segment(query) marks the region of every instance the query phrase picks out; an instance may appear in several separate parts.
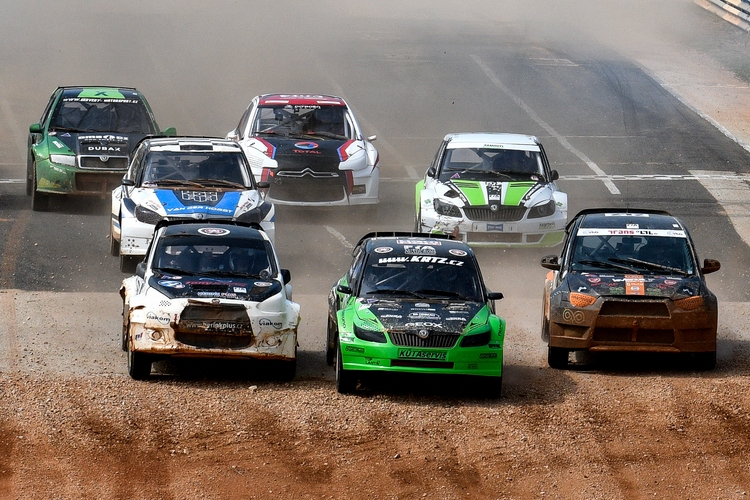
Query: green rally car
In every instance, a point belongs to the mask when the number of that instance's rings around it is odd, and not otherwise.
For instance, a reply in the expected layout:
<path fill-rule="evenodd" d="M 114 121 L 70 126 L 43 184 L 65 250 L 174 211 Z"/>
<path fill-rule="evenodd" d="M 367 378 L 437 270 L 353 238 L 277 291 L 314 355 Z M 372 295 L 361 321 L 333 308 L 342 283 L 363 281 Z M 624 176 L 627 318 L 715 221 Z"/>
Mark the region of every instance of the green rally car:
<path fill-rule="evenodd" d="M 32 197 L 32 207 L 34 211 L 47 210 L 51 194 L 104 195 L 115 187 L 119 186 L 129 163 L 130 156 L 139 141 L 149 135 L 174 135 L 176 131 L 172 128 L 160 131 L 145 97 L 134 88 L 116 87 L 59 87 L 53 93 L 40 119 L 29 127 L 26 185 L 26 194 Z"/>
<path fill-rule="evenodd" d="M 466 244 L 441 235 L 390 233 L 370 233 L 362 238 L 353 251 L 353 262 L 348 272 L 336 283 L 329 295 L 326 359 L 329 365 L 335 364 L 336 387 L 341 394 L 355 391 L 360 373 L 379 371 L 471 375 L 492 395 L 499 395 L 502 381 L 505 321 L 495 314 L 494 302 L 504 295 L 486 290 L 474 252 Z"/>

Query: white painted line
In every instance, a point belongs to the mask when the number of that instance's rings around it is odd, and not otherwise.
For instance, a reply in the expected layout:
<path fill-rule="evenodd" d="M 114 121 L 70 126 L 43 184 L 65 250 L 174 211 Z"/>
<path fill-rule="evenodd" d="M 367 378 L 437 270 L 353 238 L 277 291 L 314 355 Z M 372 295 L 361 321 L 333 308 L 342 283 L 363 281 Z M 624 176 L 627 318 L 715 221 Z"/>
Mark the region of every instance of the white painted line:
<path fill-rule="evenodd" d="M 489 67 L 476 55 L 471 55 L 471 58 L 478 64 L 495 86 L 509 97 L 522 109 L 527 113 L 530 118 L 547 131 L 549 135 L 553 136 L 564 147 L 583 161 L 593 172 L 599 176 L 611 194 L 620 194 L 619 190 L 606 173 L 602 170 L 582 152 L 577 149 L 565 138 L 539 117 L 533 110 L 501 83 L 499 79 Z"/>
<path fill-rule="evenodd" d="M 705 171 L 691 171 L 691 174 L 676 174 L 672 175 L 666 174 L 637 174 L 623 175 L 613 174 L 605 176 L 611 180 L 634 181 L 679 181 L 696 180 L 700 181 L 707 180 L 728 180 L 734 182 L 750 182 L 750 174 L 727 172 Z M 602 176 L 586 175 L 568 175 L 560 177 L 560 180 L 573 180 L 577 181 L 598 180 L 602 180 Z M 697 174 L 692 172 L 701 172 Z"/>
<path fill-rule="evenodd" d="M 731 172 L 691 171 L 691 174 L 696 175 L 701 183 L 717 201 L 721 205 L 738 234 L 746 244 L 750 245 L 750 189 L 749 178 L 747 174 L 742 175 Z M 720 173 L 725 175 L 724 179 L 715 176 Z"/>
<path fill-rule="evenodd" d="M 19 184 L 24 183 L 27 181 L 24 179 L 0 179 L 0 184 Z"/>
<path fill-rule="evenodd" d="M 336 237 L 342 244 L 345 248 L 349 249 L 353 249 L 354 248 L 352 244 L 347 241 L 344 235 L 339 232 L 335 229 L 329 226 L 325 226 L 325 227 L 329 233 Z"/>

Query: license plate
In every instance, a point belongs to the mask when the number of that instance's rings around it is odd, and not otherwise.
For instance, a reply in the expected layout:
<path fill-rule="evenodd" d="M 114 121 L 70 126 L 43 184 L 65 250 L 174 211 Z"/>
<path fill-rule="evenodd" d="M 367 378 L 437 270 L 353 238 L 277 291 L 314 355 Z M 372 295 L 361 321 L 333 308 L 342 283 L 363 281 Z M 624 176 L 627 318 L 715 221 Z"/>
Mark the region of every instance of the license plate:
<path fill-rule="evenodd" d="M 399 349 L 398 354 L 399 359 L 415 359 L 434 360 L 445 361 L 447 358 L 447 352 L 431 351 L 426 351 L 411 349 Z"/>

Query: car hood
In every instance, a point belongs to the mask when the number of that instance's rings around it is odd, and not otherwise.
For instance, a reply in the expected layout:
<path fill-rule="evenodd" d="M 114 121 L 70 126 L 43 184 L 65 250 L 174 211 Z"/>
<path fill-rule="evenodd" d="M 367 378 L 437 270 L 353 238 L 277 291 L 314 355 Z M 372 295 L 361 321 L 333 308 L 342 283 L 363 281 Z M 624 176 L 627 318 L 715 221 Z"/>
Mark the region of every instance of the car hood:
<path fill-rule="evenodd" d="M 457 332 L 461 334 L 474 319 L 478 312 L 486 305 L 478 302 L 449 301 L 445 300 L 404 301 L 384 300 L 366 298 L 357 300 L 357 315 L 365 321 L 375 318 L 388 330 L 410 329 L 423 327 L 436 331 Z"/>
<path fill-rule="evenodd" d="M 216 298 L 260 302 L 279 293 L 283 289 L 278 280 L 241 277 L 204 277 L 188 275 L 166 274 L 156 271 L 149 279 L 149 285 L 171 299 L 189 298 L 204 299 Z"/>
<path fill-rule="evenodd" d="M 702 288 L 702 280 L 696 276 L 687 277 L 675 276 L 624 274 L 569 274 L 565 279 L 571 292 L 594 293 L 600 296 L 634 296 L 659 297 L 677 299 L 700 295 Z"/>
<path fill-rule="evenodd" d="M 436 196 L 458 199 L 466 206 L 485 206 L 497 203 L 504 206 L 532 206 L 553 198 L 553 191 L 547 183 L 536 181 L 509 181 L 505 182 L 462 180 L 455 179 L 444 183 L 437 182 L 436 187 Z"/>
<path fill-rule="evenodd" d="M 149 134 L 97 133 L 87 132 L 83 133 L 67 132 L 58 132 L 49 136 L 50 151 L 54 153 L 90 156 L 97 156 L 130 157 L 138 142 Z"/>
<path fill-rule="evenodd" d="M 364 155 L 364 144 L 360 141 L 331 139 L 327 138 L 325 140 L 290 138 L 281 136 L 265 135 L 261 138 L 257 137 L 249 144 L 274 159 L 284 158 L 305 161 L 310 159 L 327 160 L 334 160 L 340 162 L 344 162 L 360 153 Z"/>
<path fill-rule="evenodd" d="M 135 205 L 141 205 L 165 216 L 179 216 L 183 214 L 204 214 L 208 216 L 227 217 L 232 217 L 239 208 L 253 209 L 264 201 L 256 190 L 237 191 L 226 191 L 214 189 L 181 188 L 135 188 L 130 194 L 130 198 Z"/>

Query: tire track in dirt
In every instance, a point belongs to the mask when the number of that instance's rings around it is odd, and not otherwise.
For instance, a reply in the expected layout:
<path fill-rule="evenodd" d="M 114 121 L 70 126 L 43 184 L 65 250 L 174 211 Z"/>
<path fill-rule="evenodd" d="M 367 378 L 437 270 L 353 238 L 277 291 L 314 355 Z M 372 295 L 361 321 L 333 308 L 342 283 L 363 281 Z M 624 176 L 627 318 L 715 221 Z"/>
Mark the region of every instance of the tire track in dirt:
<path fill-rule="evenodd" d="M 15 302 L 18 294 L 11 289 L 15 286 L 15 276 L 18 260 L 21 253 L 21 244 L 30 220 L 30 211 L 20 211 L 18 216 L 13 222 L 6 238 L 0 263 L 0 311 L 2 311 L 2 321 L 0 321 L 0 343 L 5 344 L 7 361 L 9 371 L 15 371 L 19 354 L 18 335 L 16 329 L 17 322 Z"/>

